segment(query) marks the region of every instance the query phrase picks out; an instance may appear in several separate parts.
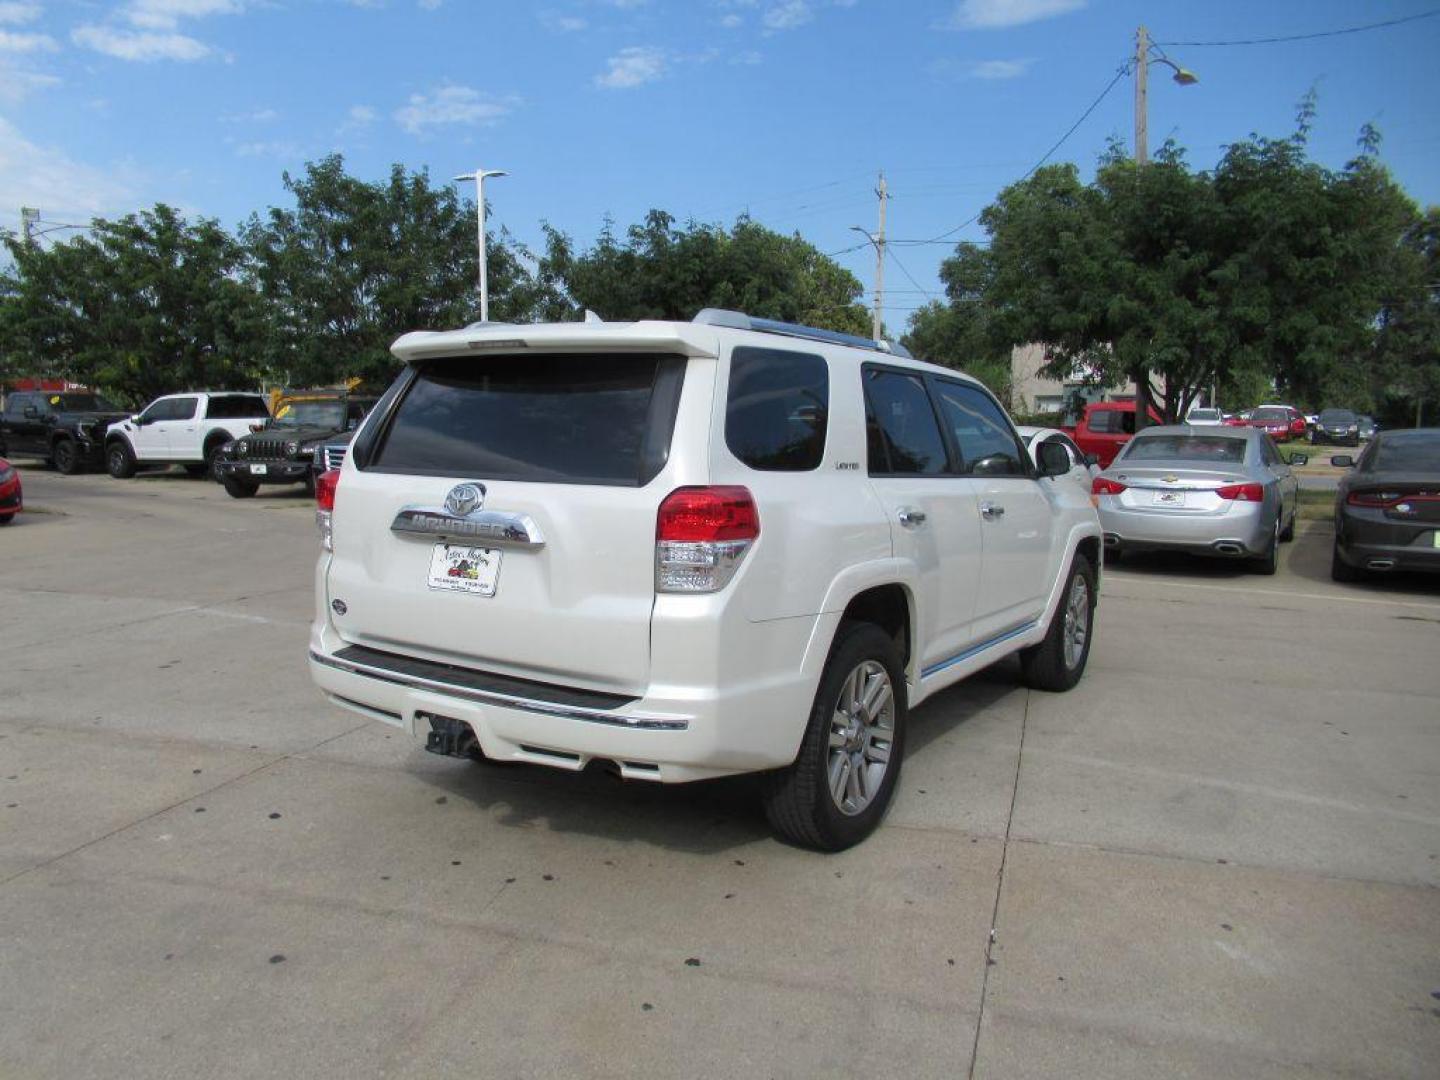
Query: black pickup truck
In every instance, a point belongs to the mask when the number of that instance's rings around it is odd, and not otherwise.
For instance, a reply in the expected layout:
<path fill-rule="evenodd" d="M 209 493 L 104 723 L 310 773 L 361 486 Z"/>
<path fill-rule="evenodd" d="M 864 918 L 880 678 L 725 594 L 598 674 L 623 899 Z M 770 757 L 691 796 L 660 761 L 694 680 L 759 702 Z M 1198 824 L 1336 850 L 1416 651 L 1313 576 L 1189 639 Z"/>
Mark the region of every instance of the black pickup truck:
<path fill-rule="evenodd" d="M 37 457 L 53 464 L 58 471 L 66 475 L 103 464 L 106 429 L 111 423 L 128 418 L 128 414 L 99 395 L 89 391 L 17 391 L 10 394 L 0 415 L 0 456 L 11 455 Z"/>
<path fill-rule="evenodd" d="M 344 395 L 320 396 L 312 394 L 282 402 L 275 415 L 261 430 L 227 443 L 221 448 L 215 463 L 216 473 L 231 497 L 244 498 L 254 496 L 261 484 L 286 484 L 303 482 L 308 490 L 313 490 L 318 448 L 347 432 L 352 433 L 375 402 L 375 398 Z"/>

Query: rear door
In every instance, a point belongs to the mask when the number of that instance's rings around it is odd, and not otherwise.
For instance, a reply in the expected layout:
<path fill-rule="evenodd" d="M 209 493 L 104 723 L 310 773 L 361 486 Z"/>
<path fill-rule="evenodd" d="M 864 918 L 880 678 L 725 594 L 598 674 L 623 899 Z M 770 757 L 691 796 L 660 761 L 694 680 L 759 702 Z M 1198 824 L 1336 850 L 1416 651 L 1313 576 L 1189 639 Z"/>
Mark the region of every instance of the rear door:
<path fill-rule="evenodd" d="M 45 446 L 43 417 L 46 406 L 41 395 L 24 392 L 10 394 L 5 409 L 6 440 L 8 452 L 19 454 L 45 454 Z M 27 416 L 27 409 L 33 414 Z"/>
<path fill-rule="evenodd" d="M 404 374 L 396 396 L 358 436 L 342 474 L 333 515 L 334 551 L 326 580 L 336 628 L 345 640 L 379 649 L 539 680 L 621 692 L 642 692 L 648 680 L 657 510 L 670 488 L 658 475 L 666 464 L 686 365 L 683 357 L 645 353 L 537 354 L 448 357 L 420 362 Z M 497 524 L 510 531 L 508 540 L 486 535 Z"/>
<path fill-rule="evenodd" d="M 982 556 L 975 482 L 954 474 L 936 412 L 923 376 L 911 371 L 866 364 L 863 369 L 866 399 L 868 444 L 867 451 L 871 487 L 886 508 L 895 556 L 913 563 L 919 574 L 917 608 L 919 669 L 922 675 L 941 667 L 970 644 Z"/>

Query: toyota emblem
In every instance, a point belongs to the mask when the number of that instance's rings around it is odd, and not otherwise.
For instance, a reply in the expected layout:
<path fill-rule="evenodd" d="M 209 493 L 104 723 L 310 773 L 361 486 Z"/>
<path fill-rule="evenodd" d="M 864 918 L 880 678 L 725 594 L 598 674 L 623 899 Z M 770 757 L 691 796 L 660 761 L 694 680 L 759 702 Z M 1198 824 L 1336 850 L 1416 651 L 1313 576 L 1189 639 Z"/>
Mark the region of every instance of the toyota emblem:
<path fill-rule="evenodd" d="M 445 501 L 445 510 L 456 517 L 464 517 L 483 506 L 485 490 L 482 484 L 468 483 L 455 486 L 447 495 Z"/>

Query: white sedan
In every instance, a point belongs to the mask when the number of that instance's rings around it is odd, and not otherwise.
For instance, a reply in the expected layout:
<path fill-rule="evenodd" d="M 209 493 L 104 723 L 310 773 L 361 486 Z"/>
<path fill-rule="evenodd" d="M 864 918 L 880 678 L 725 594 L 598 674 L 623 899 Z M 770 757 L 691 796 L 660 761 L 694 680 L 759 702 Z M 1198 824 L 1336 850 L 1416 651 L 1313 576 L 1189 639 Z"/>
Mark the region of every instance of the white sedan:
<path fill-rule="evenodd" d="M 1084 484 L 1088 490 L 1093 479 L 1101 470 L 1096 456 L 1085 454 L 1068 434 L 1058 429 L 1028 426 L 1018 426 L 1016 430 L 1038 464 L 1038 446 L 1047 443 L 1057 443 L 1065 449 L 1071 461 L 1071 470 L 1065 475 Z"/>

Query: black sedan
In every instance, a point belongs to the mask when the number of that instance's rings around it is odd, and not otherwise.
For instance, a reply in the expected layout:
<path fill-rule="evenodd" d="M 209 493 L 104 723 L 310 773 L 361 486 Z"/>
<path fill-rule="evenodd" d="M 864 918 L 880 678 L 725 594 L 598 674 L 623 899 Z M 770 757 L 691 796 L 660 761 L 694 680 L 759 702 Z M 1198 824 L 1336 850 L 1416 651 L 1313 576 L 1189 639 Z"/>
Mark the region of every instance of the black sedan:
<path fill-rule="evenodd" d="M 1440 427 L 1379 432 L 1355 463 L 1348 454 L 1330 458 L 1333 465 L 1354 468 L 1340 481 L 1335 507 L 1335 536 L 1331 573 L 1334 581 L 1355 581 L 1370 571 L 1406 570 L 1440 572 Z"/>
<path fill-rule="evenodd" d="M 1316 444 L 1328 442 L 1347 445 L 1358 446 L 1361 440 L 1360 427 L 1360 418 L 1352 411 L 1345 409 L 1325 409 L 1319 415 L 1310 436 L 1310 441 Z"/>

